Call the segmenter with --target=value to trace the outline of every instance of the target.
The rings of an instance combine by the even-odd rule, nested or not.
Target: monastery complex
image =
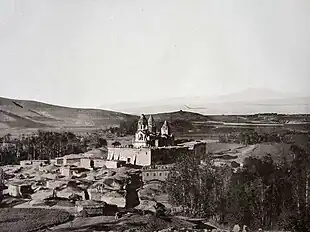
[[[148,120],[146,119],[145,115],[141,115],[140,119],[139,119],[136,132],[131,146],[108,147],[108,160],[113,161],[122,161],[129,164],[141,166],[162,165],[169,165],[174,163],[179,156],[185,153],[189,153],[197,158],[197,162],[200,162],[201,156],[205,154],[206,150],[206,143],[202,142],[191,142],[180,144],[176,144],[168,122],[164,122],[160,130],[157,130],[156,124],[151,114]]]

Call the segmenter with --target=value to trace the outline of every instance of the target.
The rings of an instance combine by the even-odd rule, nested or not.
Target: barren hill
[[[177,111],[164,113],[153,114],[154,120],[157,121],[163,121],[168,120],[166,121],[181,120],[185,120],[190,122],[197,121],[202,122],[200,121],[205,121],[209,120],[209,117],[201,114],[187,111],[179,110],[181,111]]]
[[[99,128],[113,126],[118,126],[122,121],[133,120],[137,118],[136,116],[122,113],[97,109],[82,109],[59,106],[44,103],[35,101],[19,100],[4,98],[0,98],[0,128],[5,129],[41,128],[80,128],[84,127],[95,128]]]
[[[179,133],[186,133],[189,131],[194,129],[194,125],[193,123],[197,122],[201,122],[205,123],[209,120],[209,116],[207,116],[197,113],[187,111],[179,110],[181,111],[177,111],[164,113],[153,114],[153,117],[159,130],[165,120],[168,121],[174,134]],[[147,117],[149,116],[148,114]]]
[[[62,106],[58,106],[35,101],[9,99],[0,97],[0,129],[14,130],[33,129],[39,129],[62,128],[68,130],[72,129],[85,128],[93,129],[106,128],[113,126],[118,126],[123,122],[132,122],[138,120],[138,116],[112,111],[97,109],[87,109],[71,108]],[[176,112],[159,113],[154,115],[154,118],[159,124],[166,120],[170,122],[173,129],[178,131],[183,128],[191,127],[191,122],[200,121],[198,122],[207,121],[209,117],[196,113],[185,111],[174,111]]]

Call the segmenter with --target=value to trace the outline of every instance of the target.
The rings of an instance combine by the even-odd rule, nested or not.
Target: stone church
[[[197,158],[197,162],[200,162],[200,157],[206,153],[206,144],[203,142],[195,142],[180,144],[175,144],[174,136],[172,134],[169,124],[166,120],[158,131],[156,124],[152,116],[151,115],[147,121],[145,115],[142,115],[138,121],[137,130],[134,136],[132,146],[125,146],[109,147],[107,160],[118,162],[125,162],[129,164],[140,166],[159,165],[173,164],[180,155],[187,153],[189,153]]]
[[[152,115],[150,115],[148,121],[145,116],[145,115],[142,114],[138,122],[137,131],[135,135],[133,145],[135,148],[146,147],[154,147],[173,146],[174,144],[174,138],[172,134],[171,135],[171,130],[169,125],[167,121],[165,121],[161,128],[161,129],[158,133],[157,131],[156,124]]]

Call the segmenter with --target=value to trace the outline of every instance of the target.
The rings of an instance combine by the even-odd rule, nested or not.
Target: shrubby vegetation
[[[107,141],[98,133],[94,133],[90,135],[82,137],[70,132],[64,132],[60,133],[56,132],[40,131],[39,132],[28,136],[24,135],[17,138],[14,138],[9,134],[3,137],[0,137],[0,159],[1,165],[18,164],[20,160],[41,159],[50,159],[74,153],[81,153],[86,151],[91,148],[97,148],[102,147],[107,145]]]
[[[282,163],[274,163],[271,156],[266,156],[260,159],[250,157],[245,160],[243,167],[234,171],[230,166],[216,167],[209,161],[202,165],[197,164],[192,157],[185,155],[178,161],[168,179],[167,189],[171,203],[184,208],[184,212],[187,216],[206,217],[213,218],[219,223],[231,226],[237,223],[243,225],[248,225],[250,228],[257,229],[261,227],[267,229],[292,229],[296,231],[310,231],[310,196],[309,192],[310,170],[310,160],[309,147],[302,148],[296,145],[292,145],[291,151],[294,155],[294,160],[288,164],[284,159]]]
[[[298,140],[300,140],[300,137],[305,138],[306,138],[305,133],[297,132],[293,132],[286,130],[282,130],[284,131],[277,132],[265,133],[261,133],[254,131],[250,131],[246,133],[240,132],[230,133],[226,135],[223,135],[219,137],[219,141],[223,143],[238,143],[248,145],[256,144],[261,143],[278,143],[282,142],[284,143],[291,144],[298,143]]]

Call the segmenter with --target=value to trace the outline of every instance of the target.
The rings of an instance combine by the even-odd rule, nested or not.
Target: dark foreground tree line
[[[310,231],[310,195],[309,191],[310,171],[310,156],[309,149],[300,148],[299,146],[293,145],[291,151],[296,158],[291,162],[274,163],[270,155],[260,159],[250,157],[246,159],[242,168],[235,170],[228,166],[215,167],[210,161],[206,161],[203,165],[197,165],[193,157],[185,155],[177,162],[168,179],[166,186],[171,204],[184,207],[184,212],[187,216],[204,217],[212,218],[223,225],[232,226],[236,224],[246,225],[253,229],[263,228],[268,229],[282,229],[305,232]]]

